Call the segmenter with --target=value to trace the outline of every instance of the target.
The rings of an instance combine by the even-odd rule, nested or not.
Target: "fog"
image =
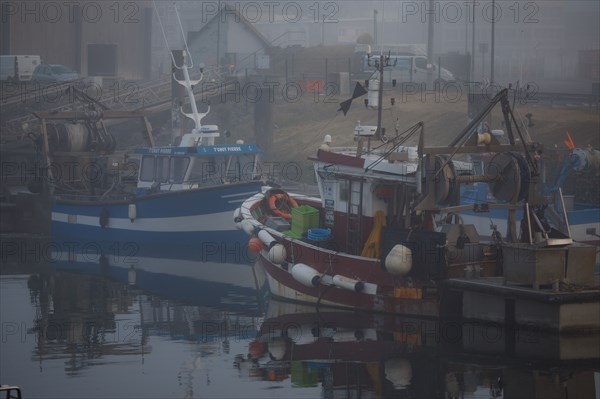
[[[394,48],[432,57],[431,62],[443,62],[460,80],[493,81],[504,85],[513,82],[537,82],[548,90],[592,92],[591,83],[600,81],[600,1],[482,1],[468,0],[446,1],[271,1],[221,0],[168,2],[160,1],[104,2],[87,0],[77,2],[6,1],[2,3],[2,36],[0,52],[4,54],[33,54],[41,56],[42,62],[66,65],[86,77],[96,74],[134,80],[152,80],[170,72],[170,58],[166,49],[183,49],[183,37],[197,39],[196,58],[207,65],[239,64],[240,58],[252,58],[261,51],[273,61],[271,49],[295,47],[310,48],[321,46],[353,45],[360,41],[369,42],[374,52]],[[113,46],[113,67],[98,71],[89,45]],[[447,64],[448,57],[467,57],[456,65]],[[183,28],[181,32],[173,4],[180,10]],[[96,58],[106,62],[108,53],[98,53]],[[252,43],[247,39],[255,35],[262,43]],[[204,28],[216,20],[214,32]],[[166,44],[158,20],[164,25]],[[235,24],[241,25],[236,29],[230,29]]]
[[[473,56],[473,62],[467,61],[463,69],[451,71],[456,75],[472,81],[493,81],[500,84],[534,82],[548,91],[591,92],[591,83],[599,80],[600,16],[600,1],[533,1],[529,2],[460,0],[456,1],[344,1],[299,2],[287,1],[179,2],[185,31],[197,31],[217,14],[216,10],[226,4],[242,16],[275,47],[300,47],[331,46],[356,43],[359,36],[367,34],[372,40],[372,48],[374,52],[395,47],[424,55],[431,54],[436,62],[448,54]],[[170,29],[172,45],[182,41],[176,29]],[[432,49],[428,49],[428,33],[431,21],[433,34]],[[232,13],[224,14],[219,22],[224,23],[237,17]],[[492,49],[494,56],[494,75],[492,78]],[[154,42],[159,38],[155,27]],[[165,3],[159,3],[161,7],[170,7]],[[495,36],[492,48],[492,30]]]

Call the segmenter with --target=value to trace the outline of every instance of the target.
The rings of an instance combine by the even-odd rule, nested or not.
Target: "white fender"
[[[367,340],[377,340],[377,332],[373,329],[337,329],[332,337],[334,342],[357,342]]]
[[[305,264],[299,263],[293,266],[291,270],[291,274],[295,280],[308,287],[317,287],[320,283],[320,278],[321,274],[313,268]]]
[[[271,262],[279,265],[286,261],[287,256],[286,247],[281,244],[276,244],[269,250],[268,255],[268,257]]]
[[[271,356],[276,360],[282,360],[287,352],[287,344],[284,338],[280,337],[276,337],[268,342],[268,349]]]
[[[132,224],[137,217],[137,209],[136,204],[129,204],[128,207],[128,216]]]
[[[236,208],[233,213],[233,219],[237,229],[241,229],[241,223],[243,220],[242,216],[241,215],[241,208]]]
[[[407,388],[410,384],[412,379],[412,366],[409,360],[400,358],[385,360],[385,376],[387,380],[391,381],[395,389],[403,389]]]
[[[254,231],[254,227],[252,223],[249,220],[245,219],[241,222],[241,227],[244,232],[248,235],[252,235]]]
[[[130,267],[128,271],[128,284],[132,286],[134,286],[136,283],[136,271],[133,265],[130,265]]]
[[[277,244],[277,242],[270,233],[269,233],[265,230],[260,230],[258,233],[258,237],[269,249],[273,247],[273,246]]]
[[[277,242],[270,233],[265,230],[261,230],[257,233],[260,240],[267,246],[268,250],[268,258],[272,263],[277,264],[282,264],[286,259],[287,255],[285,247]]]
[[[401,244],[396,244],[392,249],[386,257],[385,262],[385,267],[388,272],[394,275],[398,275],[402,276],[408,274],[412,268],[412,253],[411,249]]]
[[[364,288],[364,283],[360,281],[353,279],[340,275],[333,275],[333,284],[338,287],[349,290],[357,292],[361,292]]]

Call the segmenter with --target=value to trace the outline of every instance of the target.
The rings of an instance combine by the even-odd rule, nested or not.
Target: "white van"
[[[390,55],[389,66],[384,69],[384,82],[388,83],[395,79],[397,83],[411,82],[418,83],[426,83],[428,78],[427,57],[423,56],[401,55]],[[449,71],[434,64],[432,64],[433,81],[442,83],[455,81],[453,74]],[[363,71],[373,73],[376,69],[376,63],[379,59],[378,55],[371,56],[370,61],[366,54],[363,58]]]
[[[30,81],[32,77],[35,68],[41,63],[41,59],[39,55],[2,55],[0,58],[0,81]]]

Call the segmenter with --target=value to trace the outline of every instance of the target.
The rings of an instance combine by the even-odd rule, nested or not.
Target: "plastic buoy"
[[[241,208],[236,208],[234,211],[233,215],[234,223],[236,224],[236,228],[239,229],[241,229],[241,222],[244,220],[242,216],[241,215]]]
[[[392,249],[387,256],[385,260],[385,267],[388,272],[394,275],[398,275],[403,276],[409,273],[412,268],[412,253],[411,249],[401,244],[396,244]]]
[[[278,337],[272,339],[272,340],[268,342],[268,348],[270,356],[275,360],[282,360],[287,352],[287,343],[284,338]]]
[[[137,209],[136,204],[133,203],[128,205],[128,216],[132,224],[137,217]]]
[[[308,287],[315,287],[319,286],[321,279],[321,273],[306,264],[298,263],[293,266],[291,270],[292,277],[297,281],[302,284]]]
[[[286,259],[287,255],[286,248],[281,244],[276,244],[269,250],[268,257],[271,262],[279,265],[283,263]]]
[[[264,343],[263,343],[259,341],[255,340],[250,342],[249,347],[249,354],[251,359],[257,359],[259,358],[265,353],[266,349]]]
[[[248,248],[251,252],[255,253],[259,253],[264,247],[263,242],[257,237],[251,237],[248,243]]]
[[[246,234],[251,235],[252,235],[254,231],[254,226],[249,220],[245,219],[240,223],[241,230],[242,229]]]
[[[353,279],[340,275],[334,275],[332,279],[334,285],[338,286],[338,287],[357,292],[361,292],[364,288],[364,283],[360,281]]]

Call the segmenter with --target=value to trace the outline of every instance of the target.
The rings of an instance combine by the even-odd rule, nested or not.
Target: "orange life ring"
[[[277,205],[277,200],[287,202],[289,209],[293,208],[297,208],[298,206],[297,202],[291,197],[287,194],[283,193],[277,193],[270,196],[268,200],[270,209],[274,215],[282,217],[288,220],[291,219],[291,214],[287,212],[282,211]]]

